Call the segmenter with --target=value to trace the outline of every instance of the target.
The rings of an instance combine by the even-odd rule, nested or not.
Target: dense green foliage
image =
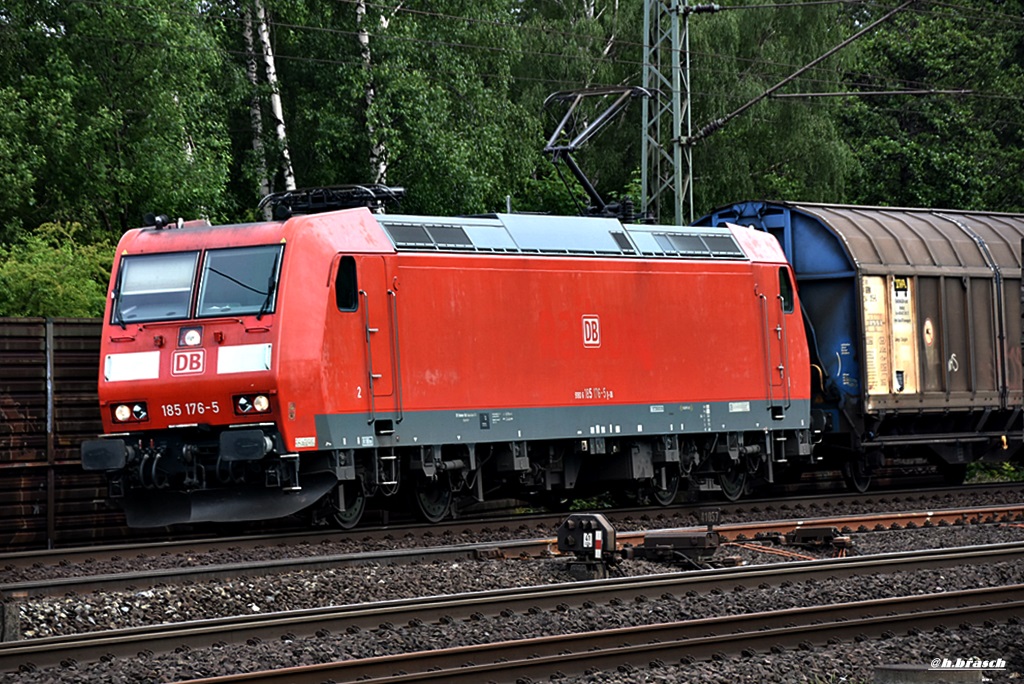
[[[970,94],[854,98],[840,120],[849,145],[859,162],[858,186],[854,197],[858,202],[896,206],[930,206],[995,210],[1021,210],[1024,194],[1024,25],[1020,2],[999,3],[958,0],[924,12],[902,14],[861,44],[858,61],[846,79],[862,90],[942,89],[974,91]]]
[[[0,245],[0,316],[51,316],[90,317],[102,313],[106,294],[106,285],[110,277],[109,266],[113,245],[107,242],[85,244],[79,243],[80,224],[46,223],[8,247]]]
[[[1019,482],[1024,481],[1024,465],[1006,462],[1000,463],[992,463],[974,462],[967,466],[966,482],[971,483],[994,482]]]
[[[282,190],[285,170],[258,39],[244,39],[257,0],[8,0],[0,15],[0,315],[93,315],[102,310],[109,258],[117,237],[149,211],[217,221],[253,219],[263,183]],[[643,83],[644,0],[261,0],[267,12],[291,159],[299,187],[382,180],[410,191],[401,211],[446,214],[502,210],[574,212],[586,201],[577,183],[564,184],[542,149],[564,109],[543,104],[553,91]],[[949,0],[916,4],[782,88],[780,94],[853,93],[842,97],[765,98],[693,147],[696,215],[730,201],[762,197],[793,200],[1024,211],[1024,1]],[[895,4],[850,3],[765,6],[752,0],[736,0],[719,12],[691,17],[692,115],[694,132],[741,107],[892,8]],[[579,152],[577,160],[607,200],[638,192],[642,149],[642,105],[637,101]],[[872,95],[873,91],[963,90],[964,94]],[[256,84],[247,77],[247,45],[255,45]]]
[[[698,213],[741,198],[780,198],[809,201],[835,202],[851,200],[846,190],[855,160],[836,119],[844,104],[837,100],[770,99],[762,101],[694,148],[694,204]],[[849,31],[840,32],[836,26],[846,24],[837,10],[811,6],[802,8],[731,11],[700,19],[702,30],[694,31],[694,121],[695,129],[744,105],[838,43]],[[781,92],[791,93],[842,90],[840,71],[853,55],[844,50]]]
[[[92,237],[113,236],[137,224],[142,214],[157,204],[169,212],[221,212],[225,207],[228,137],[224,116],[228,105],[215,85],[223,78],[224,56],[217,48],[218,34],[195,13],[195,4],[186,0],[132,0],[132,4],[16,0],[6,3],[4,29],[0,34],[0,63],[4,77],[0,87],[4,103],[3,136],[13,155],[0,157],[3,176],[14,176],[16,185],[0,187],[0,207],[4,211],[0,236],[9,241],[15,228],[34,229],[37,225],[55,220],[78,221]]]

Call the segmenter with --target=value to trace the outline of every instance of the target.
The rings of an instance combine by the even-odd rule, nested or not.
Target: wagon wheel
[[[945,464],[939,467],[939,471],[945,484],[950,485],[962,485],[966,479],[967,469],[967,464]]]
[[[657,471],[654,480],[654,485],[651,490],[650,495],[653,503],[663,507],[669,506],[673,504],[678,493],[681,480],[681,475],[679,465],[669,464]],[[665,488],[660,487],[662,480],[662,472],[664,475]]]
[[[747,474],[745,469],[739,464],[733,464],[725,471],[718,474],[717,478],[719,482],[723,496],[729,501],[737,501],[744,493],[747,481]]]
[[[353,528],[359,523],[366,508],[366,498],[361,479],[356,481],[339,483],[338,487],[343,488],[345,508],[340,508],[337,496],[333,493],[329,496],[330,502],[330,509],[329,513],[331,522],[339,528],[348,530]]]
[[[871,470],[867,464],[866,459],[862,458],[857,458],[845,462],[842,467],[842,474],[847,488],[858,493],[863,493],[867,491],[871,485],[872,475]]]
[[[445,519],[451,511],[454,496],[448,476],[440,476],[432,479],[423,477],[417,478],[414,494],[417,516],[426,522],[437,523]]]

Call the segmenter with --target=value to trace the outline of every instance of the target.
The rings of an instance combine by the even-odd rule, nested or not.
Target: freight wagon
[[[823,438],[824,451],[846,453],[848,478],[859,490],[868,487],[872,470],[885,458],[925,458],[938,465],[951,481],[962,482],[968,462],[984,459],[994,461],[1019,459],[1022,438],[1021,261],[1024,215],[925,209],[906,209],[781,202],[749,201],[721,207],[696,223],[709,226],[741,224],[775,236],[794,271],[804,313],[813,367],[813,406],[830,417]]]

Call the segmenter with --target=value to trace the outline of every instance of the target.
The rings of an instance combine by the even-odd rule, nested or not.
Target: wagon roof
[[[817,217],[841,237],[856,262],[863,266],[868,264],[952,267],[987,266],[986,248],[994,264],[1002,268],[1020,268],[1021,241],[1024,236],[1024,214],[1006,214],[948,210],[868,207],[798,203],[794,208]]]
[[[777,201],[758,201],[733,204],[717,209],[699,222],[733,221],[775,232],[783,241],[787,255],[804,262],[798,270],[808,272],[827,270],[816,267],[829,258],[824,255],[840,245],[850,265],[862,271],[915,273],[933,271],[959,272],[1019,269],[1021,265],[1021,242],[1024,237],[1024,214],[917,208],[897,208]]]

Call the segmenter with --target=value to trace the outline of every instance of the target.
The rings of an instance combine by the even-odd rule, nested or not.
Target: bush
[[[966,482],[971,483],[998,482],[1013,482],[1024,481],[1024,466],[1010,462],[994,463],[975,462],[968,466]]]
[[[0,246],[0,316],[9,317],[25,316],[44,317],[98,317],[103,313],[114,248],[109,242],[93,244],[79,244],[75,238],[82,228],[79,223],[45,223],[10,246]]]

